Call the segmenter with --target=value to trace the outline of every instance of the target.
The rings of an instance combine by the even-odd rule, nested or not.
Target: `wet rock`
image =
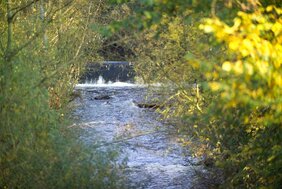
[[[141,103],[134,101],[133,101],[135,105],[139,107],[139,108],[143,108],[156,109],[162,107],[160,105],[153,103]]]
[[[94,100],[108,100],[112,98],[108,95],[100,95],[95,97],[94,96]]]

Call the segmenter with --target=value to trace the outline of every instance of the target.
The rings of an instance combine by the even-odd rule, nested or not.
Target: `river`
[[[192,157],[188,149],[183,147],[178,141],[174,127],[169,124],[162,121],[160,115],[152,109],[140,108],[134,102],[144,102],[148,91],[147,86],[118,82],[105,84],[101,78],[98,82],[90,84],[78,84],[75,89],[81,93],[81,99],[75,100],[78,104],[74,114],[79,117],[79,123],[84,131],[80,139],[86,144],[90,144],[101,140],[105,145],[118,144],[122,152],[120,156],[120,160],[127,158],[127,163],[124,172],[126,179],[126,188],[141,189],[178,189],[201,188],[207,188],[198,184],[199,177],[197,171],[205,172],[203,167],[194,165],[198,160]],[[98,99],[103,96],[106,99]]]

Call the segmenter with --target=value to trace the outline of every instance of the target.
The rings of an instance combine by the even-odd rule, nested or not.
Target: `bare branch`
[[[213,0],[211,6],[211,15],[214,17],[216,17],[216,6],[217,0]]]
[[[23,49],[29,45],[42,34],[44,33],[45,29],[45,27],[41,27],[43,28],[38,32],[34,33],[32,37],[27,42],[16,48],[8,52],[10,53],[6,54],[6,58],[10,59],[11,58],[16,55]],[[60,10],[63,9],[68,6],[74,1],[72,0],[70,1],[69,1],[61,7],[57,8],[54,12],[53,10],[51,17],[50,15],[49,18],[46,23],[47,25],[52,22],[53,15]],[[31,3],[30,1],[29,5],[23,6],[21,10],[29,6],[35,2],[39,1],[40,0],[35,0]]]
[[[88,16],[85,26],[83,33],[83,35],[79,46],[75,54],[74,58],[78,58],[76,57],[78,56],[85,41],[86,33],[86,31],[85,31],[88,26],[90,22],[90,15],[92,6],[92,2],[91,1],[88,11]],[[100,7],[100,2],[99,5],[96,11],[97,13],[97,11]]]
[[[10,59],[14,56],[18,54],[21,50],[28,46],[42,34],[44,33],[45,29],[45,27],[42,27],[40,31],[33,34],[33,36],[29,39],[30,40],[20,46],[12,50],[7,54],[6,53],[6,58]],[[51,23],[52,20],[50,20],[46,23],[48,24]]]
[[[57,12],[65,8],[71,4],[71,3],[75,1],[73,0],[71,0],[66,3],[61,7],[60,7],[49,13],[48,14],[46,17],[49,17],[51,20]]]
[[[0,48],[3,53],[5,51],[4,44],[3,46],[1,39],[0,42]],[[0,35],[1,37],[5,32],[4,30]]]
[[[30,6],[35,3],[39,1],[40,0],[34,0],[22,6],[11,9],[11,11],[14,11],[10,18],[12,21],[13,19],[17,13],[20,13],[18,12],[22,11]]]

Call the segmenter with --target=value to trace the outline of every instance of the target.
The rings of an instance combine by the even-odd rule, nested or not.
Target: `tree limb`
[[[68,6],[73,2],[75,1],[73,0],[71,0],[66,3],[61,7],[60,7],[49,13],[48,14],[46,17],[48,17],[52,19],[57,12],[63,9]]]
[[[29,45],[43,33],[44,33],[45,29],[44,29],[40,30],[41,31],[35,33],[31,38],[30,40],[18,47],[12,50],[7,54],[6,55],[6,59],[10,60],[13,56],[17,55],[20,51]]]
[[[12,58],[12,57],[16,55],[23,49],[29,45],[42,34],[44,33],[45,29],[45,27],[44,27],[38,32],[34,33],[32,37],[27,42],[16,48],[11,50],[6,53],[5,58],[8,60]],[[74,1],[72,0],[70,1],[69,1],[61,7],[58,8],[53,11],[51,16],[49,18],[47,21],[47,25],[53,21],[53,17],[56,13],[57,12],[62,9],[66,7],[72,3]],[[30,1],[29,6],[33,3],[40,0],[35,0],[31,3]],[[25,9],[23,8],[24,6],[25,8],[28,7],[27,5],[25,6],[24,5],[21,10]]]
[[[0,48],[3,53],[5,52],[5,49],[3,44],[1,40],[0,41]],[[0,34],[2,36],[5,31]]]
[[[83,34],[80,45],[79,46],[75,54],[74,59],[77,58],[77,57],[79,54],[84,43],[86,35],[86,31],[85,31],[88,26],[90,22],[90,15],[92,6],[92,2],[91,1],[89,7],[88,12],[88,16],[85,26],[83,33]],[[100,2],[99,5],[97,9],[98,10],[100,6]]]
[[[10,9],[12,10],[10,11],[14,11],[11,16],[10,19],[13,20],[13,19],[16,15],[18,13],[21,11],[22,11],[30,6],[35,3],[39,1],[40,0],[35,0],[31,1],[28,3],[22,6]]]
[[[211,15],[214,17],[216,17],[216,6],[217,0],[213,0],[211,6]]]

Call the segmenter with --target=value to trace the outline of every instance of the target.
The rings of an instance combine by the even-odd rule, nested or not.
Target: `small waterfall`
[[[101,84],[105,84],[105,82],[104,78],[100,75],[98,78],[98,79],[96,83],[96,84],[101,85]]]
[[[75,88],[78,89],[86,88],[99,87],[144,87],[144,85],[140,85],[128,82],[120,82],[119,80],[113,81],[109,80],[107,83],[106,81],[103,77],[103,76],[100,75],[97,80],[86,80],[85,83],[83,83],[77,84]]]
[[[80,83],[85,83],[90,80],[91,82],[91,80],[96,81],[94,80],[101,81],[100,76],[103,78],[105,83],[109,83],[110,81],[114,82],[114,81],[118,80],[122,82],[134,82],[135,72],[131,63],[122,61],[103,61],[105,62],[97,63],[89,63],[86,65],[85,72],[81,75],[80,79]]]

